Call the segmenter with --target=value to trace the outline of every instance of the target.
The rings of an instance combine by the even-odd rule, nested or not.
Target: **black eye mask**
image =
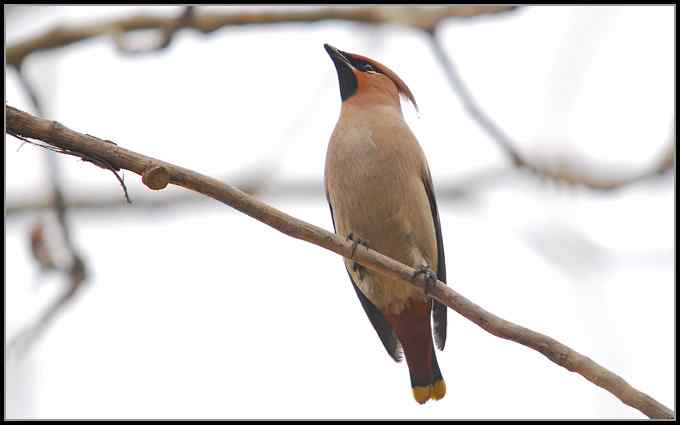
[[[370,72],[368,71],[376,72],[380,72],[372,66],[372,65],[367,62],[363,60],[354,58],[350,55],[344,52],[342,52],[343,54],[350,62],[356,69],[362,72]]]

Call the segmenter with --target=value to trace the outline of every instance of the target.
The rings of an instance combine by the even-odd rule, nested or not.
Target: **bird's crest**
[[[386,66],[370,58],[357,54],[342,52],[341,53],[348,58],[357,69],[361,70],[360,64],[369,63],[375,70],[391,79],[397,87],[399,94],[408,99],[413,105],[418,112],[418,107],[415,99],[411,91],[404,81],[399,76]]]

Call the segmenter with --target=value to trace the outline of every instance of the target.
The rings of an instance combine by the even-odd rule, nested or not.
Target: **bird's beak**
[[[351,63],[345,55],[345,54],[329,44],[324,44],[325,49],[333,61],[338,75],[341,97],[343,101],[347,99],[357,92],[358,84],[357,78],[354,72],[354,68]]]
[[[346,67],[353,68],[353,67],[347,58],[343,55],[341,51],[332,46],[328,44],[324,44],[325,49],[333,61],[339,72],[341,67]]]

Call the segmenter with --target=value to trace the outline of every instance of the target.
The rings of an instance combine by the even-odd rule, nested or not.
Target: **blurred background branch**
[[[482,110],[463,81],[449,54],[443,45],[437,31],[437,27],[433,27],[429,32],[429,40],[436,57],[444,69],[452,87],[460,99],[465,109],[470,115],[501,149],[515,167],[528,171],[532,175],[543,179],[550,180],[565,184],[583,186],[591,189],[604,191],[618,189],[624,186],[646,180],[663,175],[674,168],[675,146],[675,123],[674,125],[665,152],[658,162],[647,171],[624,178],[596,177],[594,173],[588,172],[582,162],[557,156],[552,160],[558,164],[550,166],[536,161],[529,160],[527,156],[520,153],[515,142],[498,126],[495,121]]]
[[[72,265],[62,270],[68,280],[68,284],[66,289],[54,299],[50,302],[33,322],[28,324],[21,330],[11,337],[7,345],[8,354],[14,355],[19,359],[23,358],[30,350],[38,339],[74,299],[86,280],[85,267],[79,256],[75,256]]]
[[[180,29],[189,25],[194,18],[195,6],[185,6],[181,12],[177,19],[168,22],[165,27],[160,29],[161,33],[161,39],[157,45],[147,49],[136,49],[127,45],[124,35],[125,31],[121,28],[113,33],[114,40],[120,52],[129,55],[134,55],[143,54],[160,51],[169,47],[173,39]]]
[[[116,192],[106,193],[102,192],[94,195],[71,195],[67,205],[69,209],[80,211],[110,213],[140,210],[159,210],[190,205],[211,205],[205,199],[190,192],[179,192],[154,196],[137,196],[130,204]],[[301,200],[322,199],[323,189],[321,181],[313,182],[305,179],[276,183],[269,185],[263,184],[263,174],[256,172],[249,175],[245,173],[218,178],[222,181],[232,181],[235,187],[251,196]],[[503,178],[513,174],[513,169],[501,167],[480,171],[467,177],[437,185],[438,198],[445,202],[470,202],[476,192],[485,187],[504,182]],[[23,199],[8,202],[6,206],[6,218],[12,219],[25,214],[37,212],[50,208],[50,202],[42,199]]]
[[[67,282],[67,289],[52,302],[34,323],[26,326],[25,330],[16,335],[9,344],[10,354],[24,355],[31,347],[33,343],[42,332],[58,315],[83,286],[87,276],[86,265],[76,245],[74,234],[69,218],[68,207],[65,198],[60,166],[53,152],[46,151],[44,157],[48,172],[47,180],[51,188],[51,195],[45,204],[46,209],[50,209],[54,212],[60,236],[57,241],[46,241],[47,235],[56,236],[45,230],[46,223],[40,220],[36,221],[28,236],[33,257],[41,272],[58,270],[63,274]],[[14,66],[18,74],[19,80],[30,101],[33,108],[38,116],[44,116],[44,104],[24,71],[23,64],[19,63]],[[61,252],[54,252],[56,246]],[[58,259],[62,259],[62,265]]]
[[[269,11],[227,13],[196,13],[193,7],[186,7],[177,19],[142,15],[136,15],[110,21],[87,24],[58,26],[40,35],[9,46],[6,50],[6,65],[18,66],[30,55],[36,52],[65,47],[78,42],[101,36],[111,36],[122,51],[129,52],[130,48],[121,41],[124,34],[141,30],[158,30],[162,32],[162,42],[154,50],[158,50],[168,46],[176,32],[181,29],[191,29],[208,34],[225,27],[251,25],[294,23],[313,23],[327,21],[345,21],[375,25],[390,24],[398,24],[423,29],[431,28],[448,18],[469,18],[509,12],[515,10],[516,6],[455,5],[457,6],[423,6],[419,7],[403,6],[396,7],[374,6],[347,8],[321,8],[310,10]]]

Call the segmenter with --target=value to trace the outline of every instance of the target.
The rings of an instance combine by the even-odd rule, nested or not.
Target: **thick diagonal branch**
[[[289,236],[309,242],[357,262],[374,271],[409,282],[424,289],[426,283],[422,275],[412,281],[414,269],[363,246],[353,251],[353,243],[323,229],[290,216],[230,186],[211,178],[181,167],[146,156],[74,131],[56,122],[38,118],[6,105],[7,134],[36,139],[66,151],[77,151],[83,154],[102,158],[117,168],[129,170],[142,176],[144,182],[155,189],[159,189],[170,183],[195,191],[226,204]],[[619,376],[554,339],[547,336],[507,321],[483,309],[438,280],[429,291],[432,296],[493,335],[516,342],[536,350],[555,363],[581,375],[590,381],[612,393],[623,402],[639,410],[651,418],[674,418],[674,412],[646,394],[634,388]]]

